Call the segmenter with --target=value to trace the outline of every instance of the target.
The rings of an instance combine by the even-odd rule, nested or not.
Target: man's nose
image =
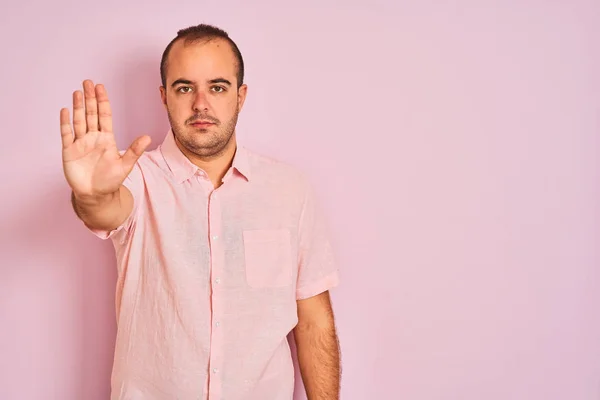
[[[208,98],[205,93],[201,92],[202,91],[197,91],[194,98],[193,107],[194,111],[202,111],[207,110],[211,107],[209,103]]]

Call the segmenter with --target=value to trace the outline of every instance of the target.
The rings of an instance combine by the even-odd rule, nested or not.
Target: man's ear
[[[159,87],[161,98],[161,100],[165,108],[167,107],[167,101],[166,90],[163,85]]]
[[[246,84],[242,84],[238,89],[238,109],[241,111],[243,107],[246,97],[248,88]]]

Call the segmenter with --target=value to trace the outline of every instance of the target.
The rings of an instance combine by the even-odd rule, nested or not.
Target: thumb
[[[139,158],[144,152],[151,142],[151,138],[149,136],[145,135],[136,139],[125,152],[122,157],[123,166],[129,173]]]

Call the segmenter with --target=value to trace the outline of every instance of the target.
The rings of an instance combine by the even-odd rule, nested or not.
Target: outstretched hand
[[[103,196],[117,192],[121,185],[152,140],[147,136],[138,137],[122,155],[118,150],[113,132],[112,121],[112,113],[106,90],[102,84],[95,85],[92,81],[86,79],[83,83],[83,93],[78,90],[73,93],[73,122],[71,126],[69,111],[66,107],[60,110],[60,127],[62,139],[62,153],[64,174],[75,195],[88,197]]]

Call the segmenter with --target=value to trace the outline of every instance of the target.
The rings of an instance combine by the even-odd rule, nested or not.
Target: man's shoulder
[[[244,147],[247,157],[250,169],[252,170],[253,175],[264,176],[272,179],[276,178],[297,183],[302,185],[306,184],[307,178],[303,170],[289,161],[284,160],[275,156],[264,153],[245,147]]]

